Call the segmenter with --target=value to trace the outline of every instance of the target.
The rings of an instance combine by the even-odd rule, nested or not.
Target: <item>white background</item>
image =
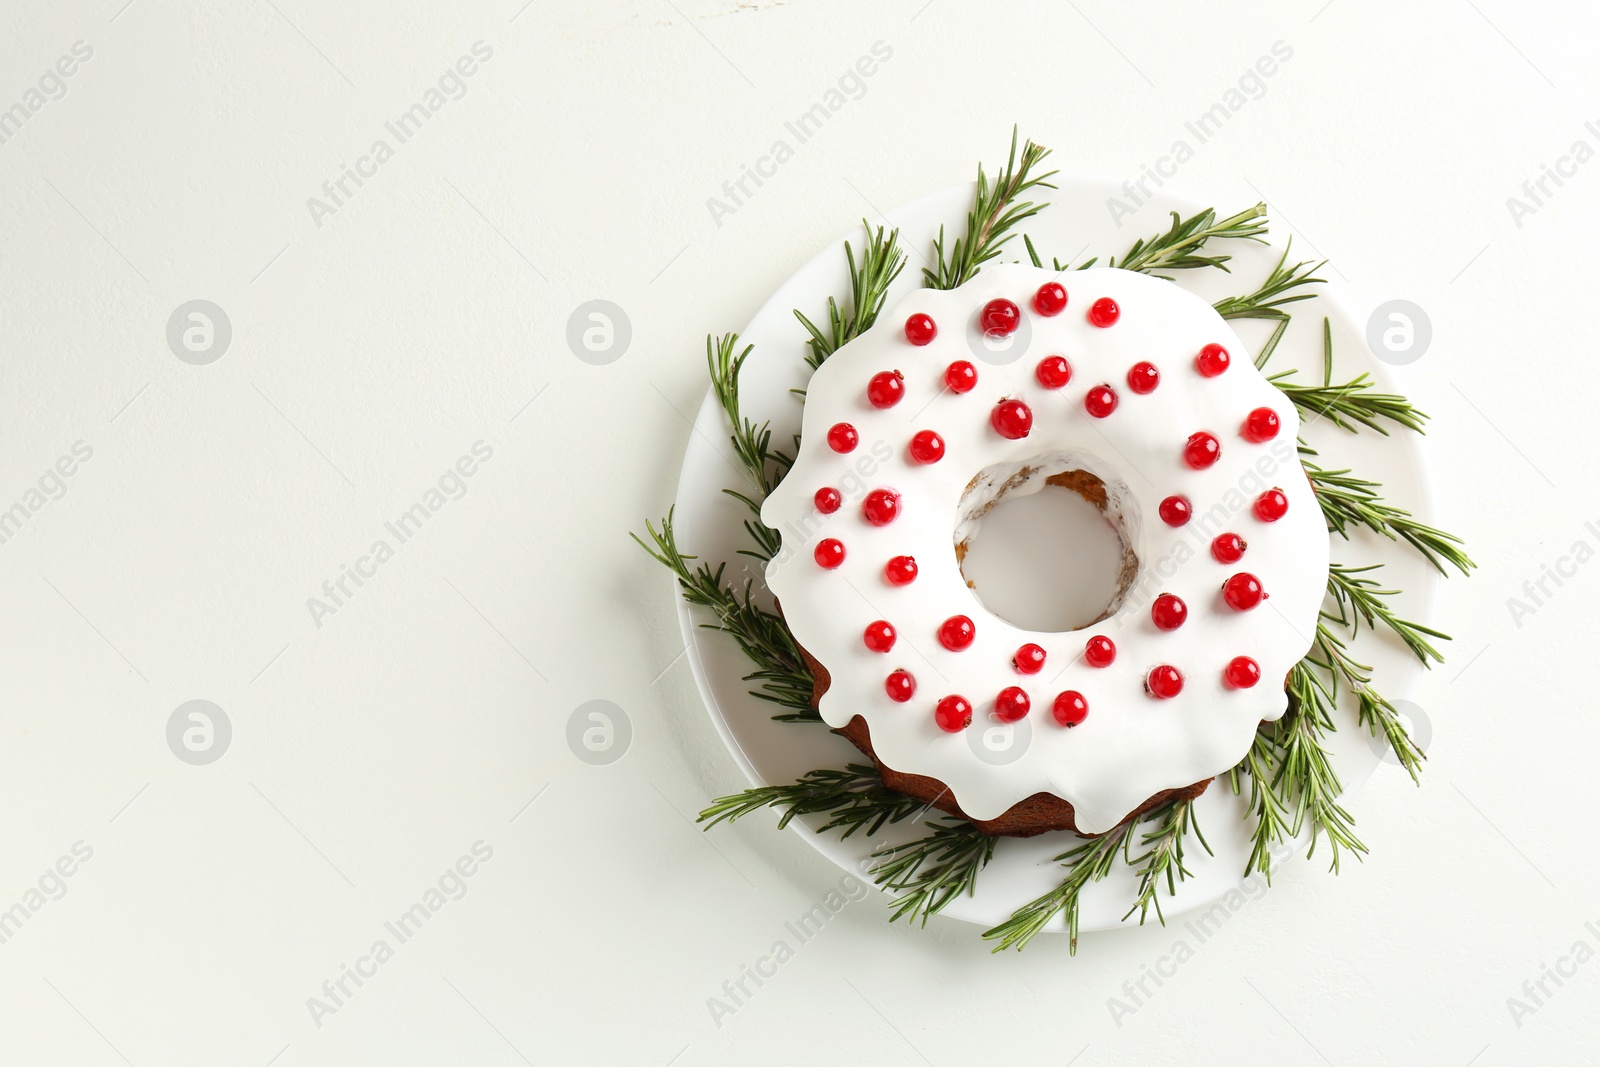
[[[0,949],[0,1059],[8,1064],[811,1063],[1236,1063],[1499,1063],[1591,1063],[1600,963],[1585,964],[1518,1026],[1506,1004],[1600,920],[1587,818],[1594,751],[1593,568],[1583,566],[1518,626],[1506,604],[1600,520],[1591,478],[1597,163],[1583,167],[1518,227],[1505,202],[1600,120],[1596,14],[1580,5],[1346,0],[1221,5],[679,0],[591,3],[107,3],[9,5],[0,22],[0,110],[15,104],[79,40],[94,54],[0,151],[0,510],[19,500],[79,440],[94,454],[0,549],[0,910],[20,901],[77,841],[94,852]],[[1446,584],[1438,620],[1455,635],[1450,662],[1414,694],[1435,728],[1423,789],[1387,766],[1350,805],[1373,855],[1335,878],[1297,863],[1119,1026],[1106,1005],[1178,936],[1154,927],[992,957],[972,926],[889,927],[875,899],[850,905],[720,1027],[705,1004],[840,878],[807,844],[760,817],[704,836],[689,821],[708,798],[744,785],[702,710],[683,658],[668,578],[626,536],[666,508],[703,381],[703,334],[739,327],[787,274],[864,215],[962,180],[1001,153],[1013,121],[1073,171],[1136,177],[1279,39],[1294,56],[1180,172],[1175,188],[1229,210],[1266,198],[1278,225],[1374,299],[1409,298],[1429,312],[1434,346],[1400,381],[1430,413],[1439,521],[1467,536],[1481,572]],[[893,58],[736,213],[716,223],[705,205],[881,39]],[[320,1026],[306,1005],[479,840],[494,851],[466,887]],[[306,605],[480,439],[494,455],[343,607],[317,625]],[[313,219],[312,198],[481,39],[493,57],[333,215]],[[589,767],[568,750],[567,717],[592,698],[624,708],[634,736],[621,762]],[[623,359],[594,367],[568,350],[567,317],[593,297],[623,306],[634,334]],[[197,297],[224,308],[234,336],[220,360],[194,367],[167,348],[168,316]],[[194,767],[168,749],[167,719],[192,698],[223,707],[234,734],[221,760]]]

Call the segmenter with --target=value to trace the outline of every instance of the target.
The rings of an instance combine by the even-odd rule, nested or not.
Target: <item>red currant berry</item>
[[[1211,543],[1211,553],[1214,559],[1223,564],[1232,564],[1237,562],[1244,554],[1247,544],[1240,536],[1234,533],[1224,533],[1217,536]]]
[[[913,556],[901,555],[892,557],[885,565],[885,577],[890,584],[900,586],[910,584],[918,575],[918,566]]]
[[[1031,708],[1031,702],[1027,694],[1022,688],[1013,686],[1002,690],[996,698],[994,712],[996,718],[1005,723],[1015,722],[1026,716]]]
[[[816,491],[813,498],[815,509],[823,514],[831,514],[837,511],[842,504],[842,496],[838,490],[830,487],[825,487]]]
[[[938,434],[930,430],[924,430],[916,433],[911,439],[909,450],[912,460],[922,464],[930,464],[939,461],[945,454],[945,443]]]
[[[1182,673],[1175,667],[1168,665],[1160,665],[1150,670],[1145,683],[1148,694],[1161,699],[1169,699],[1175,697],[1182,691],[1184,680]]]
[[[966,699],[956,694],[941,699],[936,706],[935,718],[938,726],[944,731],[953,733],[961,731],[970,725],[972,718],[972,707]]]
[[[906,321],[904,329],[905,335],[908,341],[915,346],[924,346],[932,342],[937,334],[937,326],[931,317],[923,313],[917,313],[910,316]]]
[[[1224,599],[1228,606],[1237,611],[1246,611],[1257,607],[1267,596],[1259,580],[1254,575],[1247,572],[1240,572],[1229,577],[1222,586]]]
[[[1090,666],[1100,668],[1109,667],[1114,661],[1116,657],[1116,648],[1111,639],[1103,636],[1093,636],[1087,640],[1085,651],[1085,660]]]
[[[844,422],[840,422],[831,427],[827,434],[827,441],[830,448],[839,453],[848,453],[854,450],[859,443],[859,434],[851,424]]]
[[[1051,282],[1043,285],[1038,289],[1033,299],[1033,308],[1040,314],[1044,316],[1054,316],[1064,310],[1068,302],[1068,295],[1066,289],[1059,283]]]
[[[899,402],[904,395],[905,390],[902,374],[898,371],[885,371],[875,375],[870,379],[867,390],[868,401],[876,408],[888,408]]]
[[[961,614],[949,618],[940,625],[938,632],[938,640],[943,647],[952,651],[960,651],[969,647],[975,639],[975,627],[971,619]]]
[[[1094,302],[1088,314],[1088,319],[1093,326],[1104,328],[1109,327],[1116,323],[1120,316],[1120,309],[1114,300],[1108,297],[1101,297]]]
[[[1243,424],[1241,434],[1246,440],[1255,443],[1261,443],[1274,439],[1280,431],[1280,421],[1275,411],[1267,407],[1259,407],[1250,412]]]
[[[976,386],[978,379],[976,368],[971,362],[962,360],[953,362],[945,369],[944,378],[947,387],[954,393],[962,394],[970,391]]]
[[[1166,524],[1173,527],[1180,527],[1187,523],[1192,515],[1192,506],[1187,497],[1180,495],[1173,495],[1163,499],[1158,506],[1159,515]]]
[[[1098,418],[1105,418],[1115,411],[1118,405],[1118,394],[1107,384],[1091,388],[1086,395],[1085,402],[1086,409],[1091,416]]]
[[[1038,364],[1035,374],[1040,384],[1048,389],[1058,389],[1064,387],[1071,379],[1072,373],[1071,366],[1065,358],[1057,355],[1047,357]]]
[[[863,639],[866,646],[869,650],[879,653],[887,653],[893,648],[896,640],[896,632],[893,626],[885,620],[878,620],[869,624],[864,630]]]
[[[1284,492],[1278,488],[1274,488],[1261,494],[1254,503],[1254,511],[1257,517],[1265,522],[1274,522],[1282,518],[1288,510],[1288,500]]]
[[[1028,643],[1021,646],[1014,655],[1012,661],[1013,667],[1018,673],[1027,674],[1038,673],[1044,666],[1046,659],[1046,652],[1042,647],[1034,643]]]
[[[1231,357],[1228,351],[1219,344],[1212,343],[1204,346],[1196,358],[1196,368],[1201,375],[1208,378],[1218,376],[1227,370],[1231,362]]]
[[[1224,671],[1224,680],[1229,687],[1237,689],[1250,688],[1256,685],[1261,675],[1259,666],[1251,657],[1239,656],[1229,661]]]
[[[1152,603],[1151,614],[1152,620],[1156,627],[1164,631],[1177,630],[1187,619],[1187,607],[1182,599],[1173,594],[1162,594]]]
[[[1020,308],[1013,302],[1002,297],[987,302],[980,314],[980,325],[983,332],[990,337],[1002,337],[1013,333],[1019,326],[1021,319]]]
[[[909,701],[915,693],[916,685],[914,677],[907,671],[900,669],[892,672],[885,680],[885,690],[890,699],[896,702],[903,703]]]
[[[1031,410],[1023,401],[1012,399],[1006,399],[997,404],[991,413],[991,424],[995,431],[1003,437],[1014,440],[1027,437],[1031,429],[1033,418]]]
[[[828,538],[819,542],[814,550],[814,558],[817,564],[825,569],[835,569],[841,565],[845,557],[845,549],[842,543],[838,539]]]
[[[1215,464],[1220,457],[1220,443],[1214,435],[1208,432],[1202,431],[1193,434],[1188,438],[1184,450],[1184,459],[1187,465],[1196,470],[1206,469]]]
[[[880,488],[869,492],[863,502],[863,515],[870,524],[883,527],[893,521],[900,513],[901,498],[899,494],[892,489]]]
[[[1053,703],[1052,712],[1055,719],[1061,726],[1071,728],[1080,724],[1086,719],[1088,712],[1088,705],[1082,693],[1070,690],[1058,694]]]
[[[1160,376],[1158,369],[1151,363],[1147,361],[1142,361],[1133,365],[1127,373],[1127,383],[1130,389],[1136,394],[1145,395],[1153,392],[1159,384]]]

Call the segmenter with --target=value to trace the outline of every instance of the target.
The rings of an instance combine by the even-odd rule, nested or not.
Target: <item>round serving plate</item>
[[[693,674],[711,717],[737,763],[753,784],[786,784],[816,768],[834,768],[865,760],[851,744],[821,725],[773,722],[774,706],[752,696],[743,677],[751,668],[730,637],[702,628],[710,617],[679,600],[679,614]],[[800,427],[801,397],[808,376],[806,336],[793,310],[822,323],[828,298],[848,299],[844,242],[862,243],[859,229],[820,252],[782,284],[739,336],[755,348],[741,375],[741,404],[746,417],[771,422],[775,442],[785,446]],[[677,541],[684,551],[713,562],[727,561],[729,578],[765,589],[761,566],[738,550],[749,547],[745,507],[721,491],[749,486],[732,455],[724,413],[708,390],[685,451],[674,512]],[[1171,210],[1189,216],[1202,206],[1163,192],[1132,215],[1114,220],[1107,204],[1123,190],[1111,181],[1058,176],[1051,205],[1024,228],[1045,263],[1122,254],[1134,240],[1165,230]],[[1246,797],[1234,796],[1224,775],[1200,799],[1196,813],[1212,856],[1196,846],[1186,856],[1192,874],[1161,907],[1168,922],[1242,889],[1254,897],[1260,890],[1241,878],[1251,849]],[[971,896],[960,896],[939,914],[990,927],[1059,883],[1063,870],[1053,859],[1081,840],[1068,832],[1054,832],[1027,839],[1002,838]],[[1307,420],[1303,435],[1328,469],[1350,468],[1383,484],[1386,498],[1427,518],[1430,510],[1426,469],[1418,437],[1409,433],[1346,432],[1323,420]],[[1388,391],[1386,367],[1376,360],[1336,288],[1321,287],[1319,297],[1292,305],[1294,321],[1265,370],[1299,370],[1298,381],[1320,381],[1323,363],[1322,317],[1331,320],[1336,382],[1367,371]],[[911,259],[888,295],[888,306],[921,282],[940,225],[951,235],[962,232],[975,187],[966,184],[924,197],[871,222],[897,229]],[[1405,591],[1396,602],[1405,617],[1429,623],[1439,575],[1415,553],[1377,537],[1332,540],[1335,563],[1383,562],[1385,584]],[[1171,272],[1175,282],[1211,300],[1251,290],[1270,272],[1282,247],[1228,240],[1210,250],[1232,254],[1231,273],[1210,269]],[[815,833],[815,818],[794,820],[793,829],[841,868],[858,875],[871,869],[876,849],[920,836],[923,824],[891,826],[873,837]],[[1341,707],[1331,746],[1347,799],[1372,775],[1383,753],[1349,707]],[[1423,669],[1416,659],[1386,635],[1365,633],[1353,644],[1357,658],[1374,666],[1376,682],[1391,699],[1403,698]],[[1135,883],[1132,871],[1120,864],[1110,877],[1089,887],[1081,897],[1080,930],[1087,932],[1121,926]],[[1266,341],[1272,323],[1243,321],[1231,323],[1253,353]],[[1020,235],[1005,247],[1004,261],[1025,256]],[[1313,862],[1327,865],[1323,841]]]

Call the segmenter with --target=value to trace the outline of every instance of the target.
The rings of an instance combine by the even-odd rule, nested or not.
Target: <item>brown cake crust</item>
[[[858,714],[836,732],[848,739],[874,763],[887,787],[925,802],[947,813],[970,822],[985,833],[1001,836],[1029,837],[1053,830],[1067,830],[1082,834],[1076,825],[1073,805],[1049,792],[1037,792],[1013,805],[995,819],[985,820],[974,819],[962,811],[945,783],[932,777],[900,772],[885,765],[872,749],[869,727]],[[1122,822],[1143,814],[1171,800],[1197,798],[1214,779],[1209,778],[1182,788],[1165,790],[1149,798],[1132,812]],[[813,675],[812,705],[817,708],[832,679],[824,666],[802,647],[799,651]]]

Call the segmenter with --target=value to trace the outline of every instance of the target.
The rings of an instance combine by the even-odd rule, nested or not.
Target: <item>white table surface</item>
[[[0,17],[0,108],[28,111],[0,151],[0,508],[26,512],[0,547],[0,910],[23,905],[0,949],[0,1059],[9,1064],[413,1064],[1080,1063],[1358,1063],[1591,1063],[1600,963],[1569,961],[1576,941],[1600,948],[1586,812],[1592,796],[1596,568],[1580,564],[1519,620],[1506,602],[1583,542],[1600,548],[1600,505],[1591,477],[1597,162],[1582,163],[1519,221],[1506,204],[1581,139],[1600,149],[1599,15],[1585,5],[1347,0],[1216,5],[680,0],[571,4],[108,1],[11,4]],[[1279,40],[1293,55],[1170,180],[1224,209],[1267,199],[1276,223],[1365,294],[1416,301],[1433,321],[1433,347],[1399,379],[1429,413],[1440,521],[1468,538],[1481,572],[1446,584],[1440,607],[1452,657],[1415,695],[1435,728],[1423,789],[1386,767],[1350,805],[1373,855],[1336,878],[1297,863],[1127,1014],[1110,1008],[1183,934],[1153,927],[993,957],[968,925],[887,926],[875,902],[851,903],[729,1018],[706,1006],[840,878],[814,851],[761,816],[708,836],[688,822],[707,799],[744,784],[702,710],[683,659],[667,577],[625,535],[665,509],[703,382],[703,333],[738,327],[781,279],[862,215],[962,180],[1001,153],[1013,120],[1074,171],[1136,177]],[[736,212],[715,220],[706,205],[880,40],[893,54]],[[417,532],[319,619],[307,606],[481,440],[493,452]],[[592,767],[568,749],[568,716],[591,699],[623,708],[633,735],[621,760]],[[624,308],[632,344],[611,364],[581,362],[565,342],[569,315],[591,298]],[[198,298],[224,309],[232,342],[205,366],[178,359],[165,336],[173,311]],[[191,699],[221,707],[233,734],[219,760],[187,763],[168,746],[168,720]],[[385,130],[481,40],[492,52],[405,144]],[[306,205],[382,137],[394,152],[331,212]],[[403,943],[386,928],[444,877],[450,897]],[[349,964],[370,974],[329,1012],[307,1006]],[[1535,1002],[1523,988],[1547,967],[1571,972]],[[58,83],[49,73],[81,40],[93,54]],[[381,938],[393,957],[361,963]]]

